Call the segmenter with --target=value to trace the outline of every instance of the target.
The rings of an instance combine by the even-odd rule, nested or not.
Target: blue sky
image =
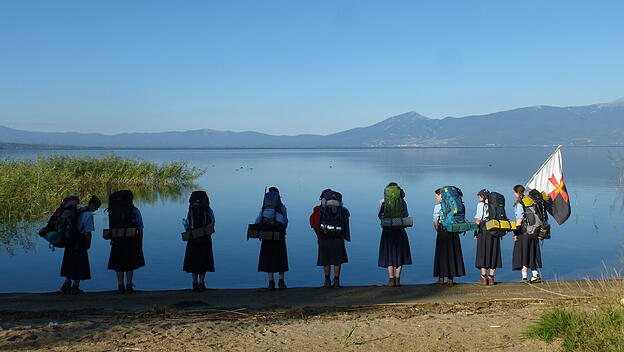
[[[327,133],[372,124],[388,117],[412,110],[433,118],[479,114],[532,105],[583,105],[614,100],[624,95],[624,2],[618,1],[200,1],[38,1],[1,0],[0,5],[0,125],[29,130],[116,133],[120,132],[182,130],[205,128],[240,131],[253,130],[276,134]]]

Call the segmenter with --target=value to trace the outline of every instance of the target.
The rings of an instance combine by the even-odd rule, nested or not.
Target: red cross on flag
[[[565,183],[564,183],[562,163],[561,146],[558,146],[556,150],[550,155],[546,161],[531,178],[526,185],[526,189],[535,189],[541,192],[545,192],[549,196],[552,209],[552,215],[558,224],[563,224],[569,217],[571,213],[570,200]]]

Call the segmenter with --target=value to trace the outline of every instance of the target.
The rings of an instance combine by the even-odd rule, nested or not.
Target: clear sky
[[[397,114],[412,110],[433,118],[479,114],[532,105],[583,105],[614,100],[624,95],[624,1],[338,1],[154,1],[62,1],[0,0],[0,125],[38,131],[72,131],[108,133],[177,130],[207,128],[238,131],[251,130],[276,134],[327,133],[372,124]]]

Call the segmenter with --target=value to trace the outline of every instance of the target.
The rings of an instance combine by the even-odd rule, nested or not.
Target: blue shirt
[[[518,202],[514,207],[514,209],[516,220],[517,221],[521,219],[524,219],[524,208],[522,203],[520,202]]]
[[[144,226],[141,213],[140,213],[139,209],[135,207],[134,210],[134,214],[137,226],[137,229],[144,229]]]
[[[434,206],[433,215],[433,222],[439,222],[441,218],[441,203],[440,205],[439,203]]]
[[[93,232],[95,231],[93,216],[93,213],[87,208],[89,207],[85,207],[80,209],[85,211],[81,213],[78,219],[77,225],[77,229],[79,233],[84,233],[82,234]]]
[[[475,217],[475,219],[482,220],[483,220],[487,217],[488,213],[485,208],[485,203],[483,202],[479,202],[477,205]]]

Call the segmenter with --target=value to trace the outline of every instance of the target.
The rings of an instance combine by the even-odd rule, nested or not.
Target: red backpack
[[[49,219],[47,225],[39,231],[39,235],[45,239],[50,243],[50,247],[63,248],[69,247],[75,243],[75,235],[77,231],[77,224],[76,224],[78,217],[82,212],[78,210],[79,198],[76,196],[67,196]]]

